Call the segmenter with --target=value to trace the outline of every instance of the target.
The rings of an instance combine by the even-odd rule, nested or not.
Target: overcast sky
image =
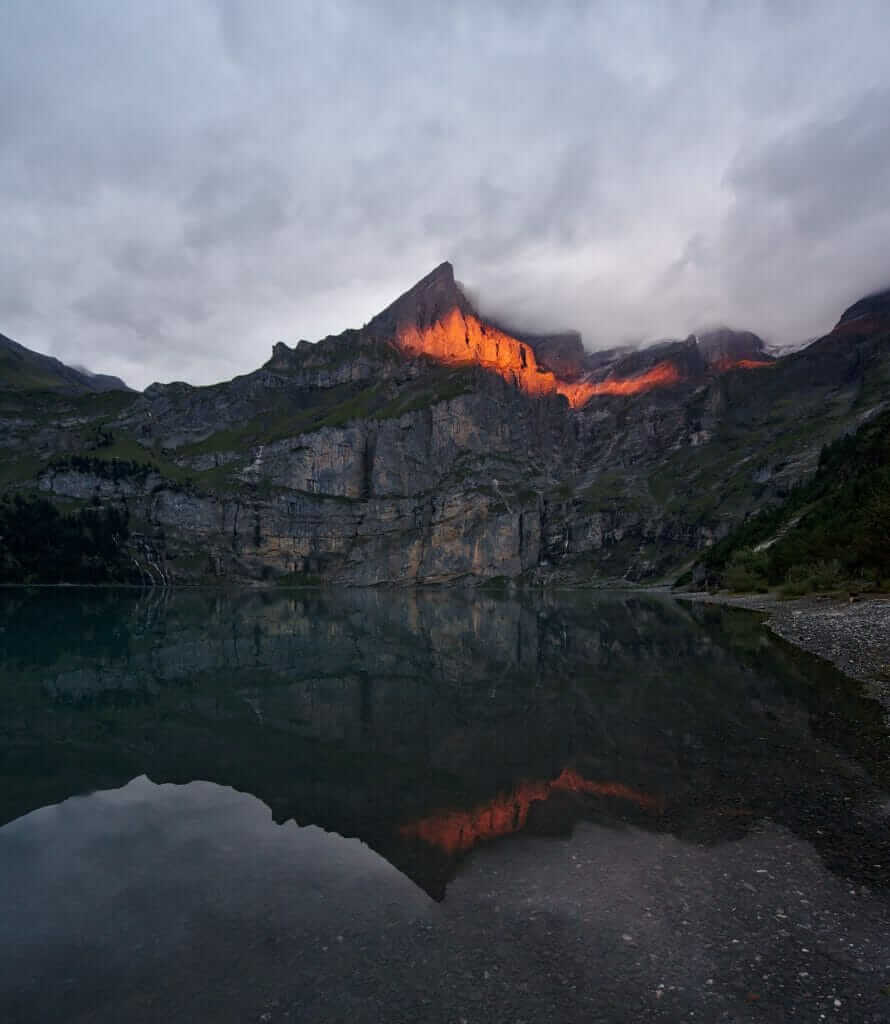
[[[144,386],[156,379],[207,383],[253,369],[267,359],[276,340],[314,339],[362,323],[445,258],[487,310],[529,327],[578,327],[591,348],[637,339],[682,336],[698,326],[728,322],[784,344],[826,332],[849,302],[890,282],[890,8],[886,0],[670,0],[597,2],[293,0],[5,0],[0,6],[0,331],[31,347]]]

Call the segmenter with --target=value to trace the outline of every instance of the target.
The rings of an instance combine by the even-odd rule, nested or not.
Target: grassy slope
[[[745,521],[724,540],[712,547],[701,560],[710,581],[739,589],[759,589],[784,584],[787,592],[804,592],[854,580],[859,584],[884,585],[890,584],[890,412],[886,412],[865,423],[856,433],[841,439],[823,449],[816,475],[808,482],[794,489],[784,501],[766,508]]]
[[[774,507],[787,501],[794,482],[814,474],[822,445],[847,436],[870,411],[883,406],[890,394],[890,331],[884,328],[862,337],[829,336],[807,349],[780,360],[774,368],[762,373],[734,372],[723,379],[728,405],[711,440],[702,446],[671,452],[651,476],[653,491],[666,500],[667,510],[688,522],[701,521],[718,530],[728,522],[735,523],[759,508]],[[724,550],[720,543],[712,551]]]
[[[730,372],[683,400],[686,424],[704,423],[710,435],[699,445],[685,444],[630,460],[619,446],[614,452],[617,468],[607,466],[593,478],[588,473],[585,487],[568,486],[567,498],[574,500],[576,509],[614,514],[616,520],[639,514],[648,530],[659,530],[658,542],[645,542],[632,530],[620,543],[603,549],[594,571],[607,571],[606,561],[645,557],[664,581],[671,581],[694,554],[689,544],[707,542],[708,535],[720,537],[759,509],[783,504],[796,483],[814,474],[823,445],[848,435],[867,414],[886,405],[890,390],[890,330],[886,323],[855,332],[833,333],[806,349],[783,358],[767,370]],[[623,416],[639,415],[635,401],[627,398],[626,407],[609,427],[614,435],[623,436]]]
[[[0,350],[0,381],[5,388],[25,391],[40,390],[50,390],[70,385],[46,368],[31,365],[13,352]]]
[[[380,420],[399,417],[405,413],[424,408],[468,392],[472,388],[473,371],[464,368],[432,367],[420,377],[405,384],[395,396],[386,384],[374,382],[360,389],[347,384],[313,392],[273,393],[263,411],[244,423],[234,427],[218,431],[201,441],[181,448],[177,454],[187,455],[243,450],[260,443],[267,443],[329,427],[342,427],[355,420],[367,418]]]
[[[73,394],[92,391],[88,377],[52,357],[34,352],[0,335],[0,388],[21,391],[63,391]]]
[[[25,489],[50,462],[64,466],[73,458],[114,464],[120,474],[141,472],[150,467],[174,484],[193,486],[206,491],[228,490],[242,485],[236,475],[243,466],[243,460],[201,471],[179,467],[169,452],[148,448],[114,424],[114,419],[139,397],[132,393],[112,392],[80,396],[62,396],[52,391],[32,391],[22,398],[10,391],[0,405],[0,413],[32,419],[37,427],[75,419],[80,420],[68,430],[66,451],[49,460],[36,454],[0,449],[0,489]],[[237,426],[218,431],[202,441],[177,449],[176,456],[237,451],[248,454],[253,446],[329,427],[341,427],[361,418],[388,419],[467,393],[472,388],[474,375],[468,368],[432,367],[426,373],[394,390],[381,381],[362,386],[344,385],[312,392],[270,391],[254,416]]]

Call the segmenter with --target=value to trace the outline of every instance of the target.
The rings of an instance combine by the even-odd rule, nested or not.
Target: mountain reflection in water
[[[890,849],[851,859],[852,849],[881,842],[861,826],[861,812],[886,784],[887,742],[878,706],[860,696],[837,673],[770,637],[750,614],[639,595],[548,594],[514,598],[490,594],[363,591],[287,592],[8,590],[0,593],[0,824],[78,794],[121,787],[143,774],[158,783],[206,780],[251,794],[267,805],[278,823],[291,820],[362,840],[438,900],[474,845],[512,834],[564,834],[580,819],[611,826],[633,825],[708,845],[738,837],[767,817],[814,843],[828,867],[885,881]]]
[[[620,783],[591,781],[583,778],[575,771],[567,768],[554,781],[521,783],[510,794],[497,796],[488,803],[468,811],[460,810],[445,811],[400,827],[400,834],[406,838],[417,838],[450,854],[466,852],[478,843],[518,832],[526,827],[531,810],[535,804],[547,801],[554,794],[569,793],[611,797],[631,801],[648,810],[657,810],[661,802],[655,797],[636,791]]]

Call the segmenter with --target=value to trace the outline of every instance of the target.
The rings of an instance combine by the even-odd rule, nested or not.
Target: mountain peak
[[[475,312],[455,280],[452,263],[445,261],[431,271],[370,321],[367,328],[372,334],[392,338],[398,335],[401,329],[408,327],[429,328],[456,310],[463,314]]]
[[[439,279],[449,281],[453,284],[455,280],[453,266],[450,262],[446,260],[441,263],[436,267],[424,278],[419,283],[433,279]]]
[[[876,292],[862,298],[846,309],[838,322],[838,326],[869,317],[890,317],[890,288],[882,291]]]

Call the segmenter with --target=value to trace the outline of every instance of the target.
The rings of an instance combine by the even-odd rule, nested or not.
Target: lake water
[[[0,590],[0,1022],[460,1021],[890,1021],[890,745],[880,708],[835,671],[777,641],[748,613],[640,595],[557,593],[516,598],[475,592]]]

